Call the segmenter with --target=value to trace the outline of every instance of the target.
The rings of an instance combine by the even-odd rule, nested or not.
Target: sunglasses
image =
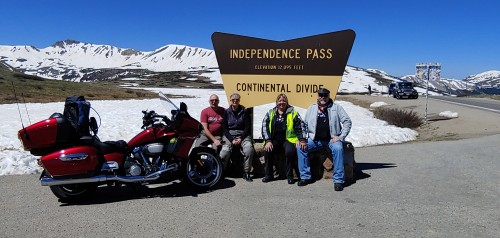
[[[231,99],[231,101],[240,101],[240,99]]]
[[[318,96],[321,97],[327,97],[330,95],[327,93],[319,93]]]
[[[211,102],[216,102],[220,100],[217,99],[210,99]]]

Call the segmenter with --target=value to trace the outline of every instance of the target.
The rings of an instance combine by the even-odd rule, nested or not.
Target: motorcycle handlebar
[[[142,113],[144,114],[143,119],[143,124],[141,127],[141,129],[143,129],[153,125],[157,123],[161,123],[163,122],[168,125],[170,123],[170,119],[166,116],[157,114],[155,111],[144,111],[143,109]]]

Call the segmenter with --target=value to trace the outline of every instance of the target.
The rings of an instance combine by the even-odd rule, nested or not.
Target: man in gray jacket
[[[351,129],[352,123],[350,118],[343,108],[339,105],[334,103],[330,96],[330,90],[321,87],[318,91],[318,96],[317,103],[312,104],[308,109],[305,116],[305,131],[308,135],[307,145],[302,145],[297,147],[299,171],[301,180],[298,182],[298,186],[304,186],[312,182],[310,169],[310,165],[308,157],[308,153],[312,151],[327,147],[331,150],[334,166],[333,180],[335,192],[343,190],[344,176],[344,166],[343,159],[344,155],[343,148],[343,143]]]

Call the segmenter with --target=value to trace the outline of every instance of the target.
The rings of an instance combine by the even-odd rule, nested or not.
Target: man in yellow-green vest
[[[265,142],[264,150],[265,168],[265,177],[261,180],[265,183],[274,180],[273,165],[273,161],[278,158],[280,158],[279,155],[284,153],[286,162],[286,175],[288,184],[294,184],[295,182],[293,175],[293,171],[295,170],[296,174],[299,175],[297,160],[297,147],[305,146],[307,141],[302,129],[303,123],[299,114],[293,107],[288,104],[288,100],[286,94],[279,94],[276,100],[276,106],[267,113],[263,120],[262,127],[262,136]]]

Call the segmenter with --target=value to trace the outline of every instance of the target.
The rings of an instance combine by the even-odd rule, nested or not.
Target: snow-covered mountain
[[[477,86],[473,83],[467,82],[462,80],[458,80],[441,78],[442,79],[430,81],[428,82],[429,88],[435,91],[441,91],[439,92],[454,94],[453,92],[461,90],[466,90],[471,92],[476,90]],[[427,81],[417,79],[415,75],[407,75],[400,78],[407,81],[414,82],[415,84],[425,88],[427,84]]]
[[[479,86],[484,88],[493,87],[500,88],[500,71],[496,70],[490,70],[492,71],[487,71],[479,74],[473,75],[470,76],[464,79],[464,80],[468,82],[477,84]]]
[[[156,50],[145,52],[108,45],[100,45],[80,42],[73,40],[58,41],[52,46],[41,49],[31,46],[0,46],[0,64],[7,68],[15,69],[27,74],[39,76],[52,79],[74,81],[92,81],[131,78],[137,78],[157,72],[180,71],[201,71],[210,69],[207,73],[201,76],[209,77],[213,83],[222,83],[218,69],[217,61],[213,50],[180,45],[167,45]],[[399,77],[392,76],[384,71],[376,69],[365,69],[353,66],[347,66],[339,89],[339,93],[366,93],[368,84],[372,87],[372,92],[386,92],[386,86],[394,81],[406,80],[415,82],[418,92],[425,92],[426,83],[417,81],[414,75]],[[476,93],[485,88],[499,88],[500,71],[489,71],[475,75],[472,75],[463,80],[456,80],[444,79],[429,82],[430,89],[440,93],[460,94],[465,93]]]
[[[450,79],[442,78],[439,80],[429,81],[429,88],[433,90],[441,93],[458,95],[465,94],[487,93],[488,94],[500,94],[500,71],[492,70],[493,71],[488,71],[478,74],[469,76],[462,80]],[[401,77],[401,79],[413,82],[417,85],[425,88],[427,81],[418,80],[415,75],[409,75]]]
[[[99,45],[79,42],[72,40],[58,41],[54,45],[41,49],[31,46],[0,46],[0,61],[27,74],[35,75],[52,79],[75,81],[79,81],[87,75],[102,69],[113,69],[117,70],[121,73],[131,70],[144,69],[157,72],[168,71],[186,71],[194,68],[217,67],[217,63],[214,52],[210,50],[180,45],[167,45],[151,52],[143,52],[131,49],[120,48],[109,45]]]

